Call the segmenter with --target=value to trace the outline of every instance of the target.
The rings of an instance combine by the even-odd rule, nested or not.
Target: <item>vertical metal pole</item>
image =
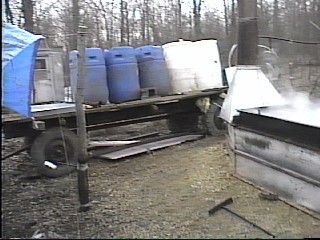
[[[85,111],[83,106],[84,98],[84,82],[86,74],[85,61],[85,46],[86,28],[81,26],[80,25],[78,36],[79,37],[78,46],[79,55],[78,60],[78,77],[77,81],[76,104],[77,128],[77,132],[79,144],[79,152],[77,169],[78,177],[78,191],[80,203],[80,211],[86,211],[90,209],[89,202],[89,192],[88,175],[87,152],[87,141],[86,126]]]
[[[257,0],[238,0],[239,23],[238,26],[238,54],[237,65],[257,65],[258,41],[258,35],[257,12]]]

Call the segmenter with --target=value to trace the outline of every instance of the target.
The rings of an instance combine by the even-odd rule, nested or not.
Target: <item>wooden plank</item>
[[[86,114],[113,111],[118,111],[122,109],[132,108],[136,107],[149,105],[153,104],[157,105],[175,103],[188,99],[217,95],[226,91],[227,87],[211,89],[200,91],[188,92],[183,94],[177,95],[172,95],[160,97],[155,97],[148,99],[142,99],[116,104],[111,103],[94,108],[89,109],[85,109]],[[35,116],[38,120],[42,120],[55,118],[60,117],[68,117],[75,116],[75,110],[67,109],[58,109],[50,108],[49,112],[43,111],[33,111]],[[15,114],[10,116],[3,114],[2,117],[2,123],[20,121],[24,122],[32,120],[29,118],[21,118],[21,116]],[[74,104],[72,103],[60,103],[63,104]],[[33,106],[32,106],[32,108],[38,108]],[[50,104],[53,106],[56,104]]]
[[[141,142],[137,140],[125,141],[117,141],[113,140],[115,141],[90,141],[89,143],[89,147],[107,147],[120,146],[136,143]]]
[[[143,144],[136,146],[132,147],[128,147],[128,148],[116,151],[106,154],[104,154],[100,156],[101,158],[110,159],[119,159],[125,157],[134,155],[162,148],[179,144],[183,142],[194,140],[198,139],[202,137],[202,135],[183,135],[185,136],[176,137],[162,140]]]
[[[31,119],[29,118],[25,118],[18,114],[3,114],[2,117],[2,122],[12,122],[19,121],[27,119]]]
[[[148,137],[152,137],[157,136],[161,133],[157,132],[150,132],[152,133],[141,134],[136,136],[132,136],[122,139],[123,141],[134,140],[142,139]]]

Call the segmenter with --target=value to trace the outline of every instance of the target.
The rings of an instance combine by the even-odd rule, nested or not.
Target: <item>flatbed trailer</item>
[[[86,132],[113,127],[158,120],[163,119],[167,119],[168,128],[173,132],[194,132],[198,130],[199,117],[201,116],[207,133],[211,135],[219,133],[221,126],[221,121],[218,117],[223,94],[226,93],[227,87],[211,89],[161,97],[151,97],[139,100],[130,101],[117,104],[108,104],[85,108],[86,122]],[[49,177],[58,177],[64,175],[73,170],[71,166],[77,163],[77,152],[78,141],[76,133],[77,125],[75,107],[74,103],[66,103],[67,108],[44,108],[41,111],[41,107],[46,105],[39,105],[40,110],[33,112],[33,118],[22,118],[16,114],[2,114],[2,122],[3,134],[6,139],[22,137],[25,139],[25,145],[30,146],[27,150],[36,162],[39,172]],[[45,160],[53,160],[61,164],[58,168],[54,170],[45,166]]]

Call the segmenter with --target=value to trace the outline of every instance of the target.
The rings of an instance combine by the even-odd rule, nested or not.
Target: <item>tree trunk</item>
[[[228,15],[226,1],[227,0],[223,0],[224,7],[224,11],[225,27],[225,35],[228,36],[229,34],[229,30]]]
[[[147,40],[147,44],[150,44],[151,42],[150,26],[150,12],[149,3],[147,2],[145,6],[146,8],[146,24]]]
[[[125,10],[126,18],[125,16],[126,20],[126,31],[127,41],[127,45],[130,45],[130,27],[129,14],[128,5],[126,2]]]
[[[24,24],[24,29],[32,33],[34,32],[34,27],[33,14],[33,10],[34,6],[33,5],[33,1],[31,0],[22,0],[22,8],[23,10],[25,23]]]
[[[13,17],[9,2],[9,0],[5,0],[5,11],[7,22],[11,23],[12,25],[13,23]]]
[[[144,44],[145,46],[146,42],[146,5],[147,1],[145,0],[144,0],[142,6],[141,5],[142,10],[141,23],[141,28],[142,44]]]
[[[98,44],[99,49],[100,48],[103,48],[101,40],[101,36],[100,25],[100,18],[99,20],[98,15],[95,16],[96,30],[96,36]]]
[[[182,19],[181,0],[178,0],[178,17],[177,15],[178,19],[178,36],[179,40],[181,38],[183,38],[182,27],[182,21],[181,17]]]
[[[153,9],[153,14],[151,16],[151,21],[150,26],[152,30],[153,41],[155,45],[161,45],[160,37],[159,34],[159,30],[158,25],[162,25],[160,24],[156,21],[156,16],[155,18],[156,12],[154,7]]]
[[[120,22],[120,42],[121,46],[124,46],[125,44],[125,14],[124,12],[125,2],[122,0],[120,2],[120,15],[121,13]]]
[[[231,7],[231,34],[230,38],[231,36],[231,40],[234,44],[235,43],[237,39],[236,29],[236,25],[235,8],[235,0],[232,0]]]
[[[110,28],[110,37],[109,46],[110,48],[113,47],[114,37],[113,28],[114,30],[114,20],[113,22],[114,15],[113,17],[114,11],[114,0],[111,3],[111,13]]]
[[[278,7],[279,2],[278,0],[274,0],[274,1],[273,5],[274,3],[273,19],[273,35],[275,36],[279,36],[280,31],[279,26],[279,5]]]
[[[130,21],[130,39],[131,45],[136,45],[137,43],[135,33],[136,29],[136,25],[135,21],[136,17],[136,6],[134,6],[132,10],[132,15],[133,21]]]
[[[77,49],[78,37],[77,38],[79,23],[80,19],[79,6],[79,0],[72,0],[72,33],[71,42],[69,43],[70,47],[70,50],[75,50]]]
[[[199,0],[197,3],[197,0],[193,0],[193,6],[194,22],[194,26],[195,40],[199,39],[202,37],[201,24],[200,26],[201,14],[201,0]]]

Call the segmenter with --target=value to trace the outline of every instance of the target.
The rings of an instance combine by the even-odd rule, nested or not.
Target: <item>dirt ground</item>
[[[83,213],[78,213],[77,177],[76,173],[57,179],[38,178],[32,179],[23,178],[28,167],[25,163],[31,161],[25,153],[10,158],[2,162],[2,238],[31,238],[36,231],[49,235],[64,238],[273,238],[267,234],[223,209],[210,216],[208,212],[212,207],[230,197],[235,201],[228,207],[279,238],[295,238],[320,237],[320,221],[307,214],[280,201],[270,201],[259,197],[260,190],[233,177],[231,163],[226,150],[224,137],[205,137],[203,139],[116,161],[93,159],[89,161],[89,176],[91,211]],[[1,154],[6,154],[16,148],[22,143],[21,139],[3,141]],[[160,125],[153,123],[141,130],[158,130]],[[139,131],[129,127],[121,133],[135,134]],[[113,134],[119,134],[119,130],[108,133],[111,139]]]

